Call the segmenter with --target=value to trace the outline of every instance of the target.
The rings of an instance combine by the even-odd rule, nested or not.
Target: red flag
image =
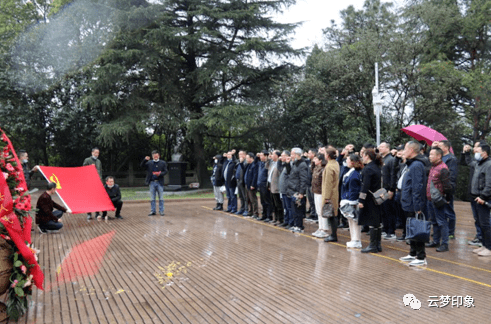
[[[79,167],[57,167],[39,166],[41,172],[46,179],[57,184],[57,192],[60,198],[67,207],[74,213],[83,213],[101,211],[115,210],[114,206],[111,201],[105,189],[100,180],[100,178],[94,165]]]

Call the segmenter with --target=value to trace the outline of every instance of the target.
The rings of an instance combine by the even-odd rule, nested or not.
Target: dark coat
[[[257,156],[254,161],[246,166],[246,170],[245,172],[244,179],[246,186],[246,188],[250,190],[251,187],[254,187],[254,189],[257,189],[257,185],[258,167],[259,158]]]
[[[36,205],[37,210],[35,223],[39,225],[43,225],[51,221],[58,222],[58,218],[53,215],[53,207],[66,213],[67,209],[59,205],[53,201],[50,195],[45,191],[39,198]]]
[[[237,181],[237,186],[242,187],[245,185],[244,178],[246,166],[247,164],[245,160],[242,162],[238,161],[237,164],[235,173],[235,177]]]
[[[354,170],[349,176],[343,178],[342,181],[341,200],[344,200],[355,201],[359,198],[359,194],[361,190],[361,175],[359,171],[358,170]]]
[[[450,174],[450,183],[453,189],[452,195],[453,193],[454,195],[456,189],[458,172],[458,163],[456,157],[452,154],[450,153],[442,157],[443,162],[446,164],[449,170]]]
[[[217,163],[214,164],[213,169],[213,173],[211,179],[214,186],[220,187],[224,185],[223,168],[223,164],[226,159],[226,157],[220,156],[217,159]]]
[[[402,182],[401,197],[401,207],[406,212],[414,212],[423,211],[426,203],[426,192],[427,176],[425,164],[425,161],[421,155],[419,155],[414,158],[407,160],[406,163],[408,170],[405,174]]]
[[[395,166],[395,158],[389,153],[383,158],[382,175],[382,182],[383,180],[382,186],[388,191],[396,192],[395,191],[395,182],[393,178],[394,177],[393,172],[393,170]]]
[[[268,176],[269,162],[265,162],[259,161],[258,165],[258,169],[257,186],[259,187],[261,186],[266,187],[267,185]]]
[[[113,203],[114,204],[119,203],[117,202],[121,201],[121,193],[119,185],[115,184],[114,185],[112,188],[109,188],[106,183],[104,186],[109,197]]]
[[[491,158],[488,157],[486,160],[479,161],[476,166],[472,180],[471,194],[473,198],[479,197],[486,201],[491,201]]]
[[[306,194],[308,186],[309,186],[308,181],[308,166],[303,157],[299,160],[296,160],[293,164],[291,168],[288,180],[287,191],[288,196],[292,196],[297,193],[304,195]]]
[[[362,183],[358,201],[364,205],[364,208],[360,209],[360,213],[358,223],[360,225],[379,227],[381,222],[381,210],[380,206],[375,204],[375,200],[372,193],[380,189],[381,187],[381,168],[373,161],[364,167],[361,173]]]
[[[153,172],[160,172],[160,173],[157,177],[158,182],[163,186],[164,186],[164,177],[168,172],[167,165],[165,161],[161,160],[158,161],[154,169],[155,162],[152,159],[148,160],[148,162],[145,158],[141,163],[141,167],[147,170],[147,175],[145,181],[145,185],[149,185],[152,180],[153,176]]]
[[[22,163],[23,171],[25,179],[27,186],[28,189],[30,189],[31,183],[31,179],[34,172],[34,171],[31,170],[29,164],[27,163]]]
[[[279,180],[280,193],[283,195],[287,195],[289,174],[291,170],[291,166],[290,162],[282,162],[281,165],[281,171],[280,175]]]
[[[467,152],[462,154],[460,160],[460,164],[466,166],[466,164],[469,168],[469,175],[468,188],[467,197],[470,201],[471,197],[471,188],[472,180],[475,168],[477,164],[477,162],[469,152]]]
[[[226,160],[223,166],[223,170],[225,182],[226,187],[234,188],[237,186],[237,182],[235,177],[236,165],[236,161],[235,156],[234,158],[230,160]],[[226,175],[225,173],[226,170]]]

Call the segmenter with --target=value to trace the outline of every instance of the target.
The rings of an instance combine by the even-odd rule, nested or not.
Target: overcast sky
[[[294,36],[294,40],[292,44],[294,48],[311,47],[316,43],[321,45],[322,41],[322,30],[330,25],[330,21],[335,20],[338,24],[340,21],[340,11],[352,4],[358,10],[362,9],[365,0],[297,0],[296,5],[290,7],[284,14],[277,17],[277,20],[284,23],[289,22],[304,22],[302,26],[298,27]]]

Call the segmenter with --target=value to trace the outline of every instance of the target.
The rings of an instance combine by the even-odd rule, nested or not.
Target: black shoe
[[[288,227],[288,223],[285,222],[279,225],[280,227],[284,227],[284,228]]]
[[[219,207],[219,203],[217,203],[215,207],[214,206],[213,210],[217,210]]]
[[[120,215],[116,215],[115,218],[118,219],[122,219],[124,218]]]
[[[405,236],[399,236],[395,239],[398,241],[405,241]]]
[[[164,212],[160,212],[160,216],[164,216],[165,215]]]
[[[218,208],[215,210],[219,210],[219,211],[223,210],[223,204],[219,204]]]
[[[152,212],[147,215],[149,216],[154,216],[157,214],[154,212]]]
[[[378,252],[382,252],[381,238],[382,228],[375,229],[377,230],[376,236],[377,248]]]
[[[360,251],[363,253],[378,253],[378,250],[376,246],[375,246],[370,245]]]
[[[447,244],[443,244],[435,250],[438,252],[444,252],[449,251],[448,245]]]
[[[380,229],[373,228],[369,228],[370,240],[370,245],[360,251],[363,253],[378,253],[377,241],[378,231]]]
[[[99,217],[100,215],[99,211],[98,213],[97,211],[95,214],[95,217]]]
[[[268,217],[269,218],[264,219],[264,222],[271,222],[272,220],[272,219]]]
[[[433,241],[429,243],[426,243],[425,245],[426,247],[431,248],[439,248],[440,246],[440,244],[434,241]],[[448,251],[448,248],[447,249]]]
[[[257,219],[260,221],[265,221],[267,218],[263,216],[263,217]]]
[[[337,239],[337,237],[335,237],[331,235],[327,237],[323,240],[326,242],[335,242],[339,241]]]

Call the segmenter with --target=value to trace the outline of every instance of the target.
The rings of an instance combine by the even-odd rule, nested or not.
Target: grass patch
[[[164,191],[164,200],[177,199],[185,199],[210,198],[214,198],[213,192],[210,188],[210,190],[190,191],[183,192],[181,191],[174,192]],[[146,200],[150,201],[149,191],[148,187],[139,187],[137,188],[121,188],[122,200]]]

